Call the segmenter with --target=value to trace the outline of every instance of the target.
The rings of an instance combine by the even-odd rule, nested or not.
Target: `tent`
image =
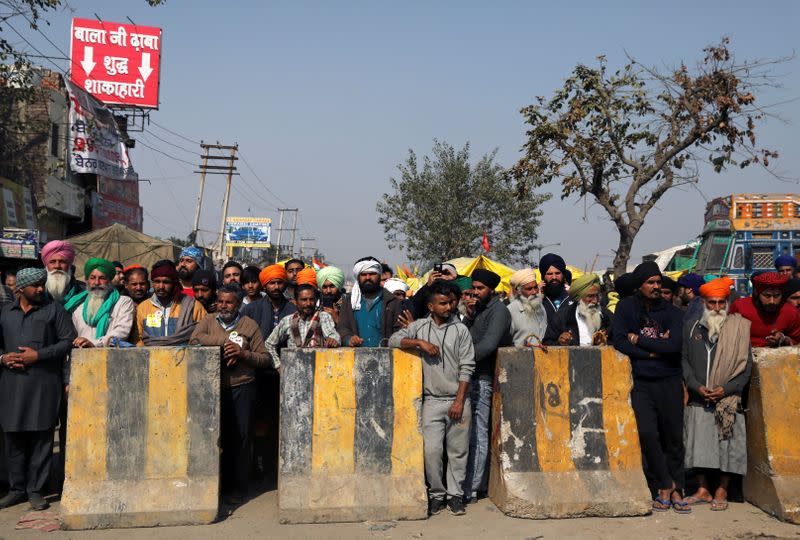
[[[81,272],[86,261],[93,257],[100,257],[113,261],[119,261],[125,266],[137,263],[149,269],[157,260],[168,259],[175,261],[180,248],[168,241],[159,239],[133,230],[119,223],[110,226],[65,239],[73,245],[76,251],[75,265],[78,275],[82,278]]]
[[[475,258],[463,257],[453,259],[445,262],[455,265],[459,275],[463,275],[470,276],[475,269],[481,268],[496,272],[501,278],[501,282],[496,291],[508,293],[511,289],[509,282],[509,278],[516,270],[497,262],[493,261],[482,254]],[[429,272],[418,278],[407,277],[404,273],[397,275],[406,282],[412,290],[416,291],[426,282]],[[584,272],[572,266],[566,267],[571,271],[574,279],[584,274]],[[537,280],[541,282],[541,277],[537,269]]]

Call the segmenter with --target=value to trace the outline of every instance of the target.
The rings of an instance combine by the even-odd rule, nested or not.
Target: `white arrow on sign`
[[[146,82],[153,70],[150,66],[150,53],[142,53],[141,65],[138,69],[144,81]]]
[[[93,47],[85,47],[84,52],[84,59],[80,63],[85,71],[87,78],[91,72],[96,64],[93,60]]]

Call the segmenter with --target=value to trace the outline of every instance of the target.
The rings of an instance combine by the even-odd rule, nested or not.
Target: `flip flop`
[[[692,509],[689,503],[682,501],[672,501],[672,509],[677,513],[682,514],[686,514],[691,513]]]
[[[672,502],[670,500],[666,500],[656,497],[653,501],[652,510],[656,512],[668,512],[672,506]],[[657,503],[661,505],[663,506],[657,506]]]
[[[691,506],[702,505],[707,504],[711,504],[711,501],[699,498],[700,497],[691,496],[683,499],[683,501]]]
[[[728,502],[726,501],[719,501],[715,499],[711,501],[711,510],[714,511],[724,511],[728,509]]]

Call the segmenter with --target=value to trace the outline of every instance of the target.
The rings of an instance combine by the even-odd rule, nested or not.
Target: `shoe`
[[[29,500],[32,510],[37,511],[42,511],[47,509],[50,505],[42,495],[38,493],[33,493],[29,496]]]
[[[0,509],[11,507],[24,501],[26,497],[25,493],[21,492],[10,492],[0,499]]]
[[[454,515],[465,515],[465,508],[462,497],[457,497],[455,498],[450,498],[447,504],[449,511]]]
[[[440,499],[431,499],[429,502],[429,515],[433,516],[438,514],[444,509],[446,505],[444,500]]]

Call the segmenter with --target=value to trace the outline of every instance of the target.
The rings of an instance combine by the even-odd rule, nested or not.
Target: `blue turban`
[[[199,247],[195,246],[187,246],[182,249],[180,253],[179,258],[188,257],[194,259],[200,266],[203,259],[203,252]]]
[[[699,295],[699,288],[706,283],[705,282],[704,277],[694,273],[689,273],[682,276],[678,279],[678,285],[691,289],[695,295]]]
[[[564,259],[559,255],[551,253],[548,253],[541,258],[539,264],[539,270],[543,279],[548,269],[552,266],[560,270],[564,277],[567,284],[571,284],[572,280],[572,274],[567,268]]]
[[[777,269],[781,267],[785,267],[788,266],[793,268],[797,268],[797,261],[794,257],[787,255],[781,255],[775,259],[775,268]]]
[[[25,268],[17,272],[17,278],[16,287],[20,289],[40,283],[44,283],[47,278],[47,271],[43,268]]]

